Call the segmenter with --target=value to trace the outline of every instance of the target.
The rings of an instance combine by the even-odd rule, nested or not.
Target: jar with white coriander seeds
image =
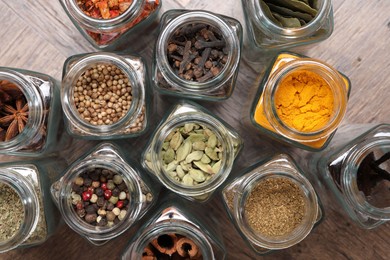
[[[97,53],[84,54],[73,56],[67,59],[64,65],[62,86],[61,91],[61,97],[62,105],[65,116],[66,129],[72,136],[87,139],[107,139],[128,138],[138,136],[145,132],[148,124],[148,118],[150,106],[146,66],[142,58],[126,55],[121,55],[103,52]]]
[[[165,117],[156,129],[145,149],[142,156],[142,163],[145,169],[152,173],[166,188],[190,200],[205,201],[210,198],[213,193],[226,179],[230,173],[235,159],[243,145],[241,137],[229,126],[202,107],[192,102],[182,101],[173,107],[173,108]]]
[[[242,36],[242,28],[240,23],[235,19],[225,16],[204,11],[196,10],[192,11],[184,10],[171,10],[164,13],[160,25],[160,31],[155,48],[153,66],[153,82],[158,91],[164,94],[171,95],[193,99],[201,99],[217,101],[223,100],[229,98],[233,92],[237,77],[241,54]]]
[[[301,171],[295,164],[289,156],[281,154],[274,157],[269,161],[259,163],[245,170],[242,175],[226,186],[222,191],[226,209],[241,235],[251,248],[256,252],[260,254],[265,254],[275,250],[285,249],[298,243],[308,236],[314,226],[320,223],[323,216],[320,201],[314,189],[311,184]]]
[[[154,193],[151,189],[146,178],[135,168],[135,163],[131,162],[124,158],[121,149],[109,143],[103,143],[94,148],[93,150],[75,162],[65,171],[64,176],[52,185],[51,189],[52,197],[56,203],[66,224],[72,229],[93,244],[99,246],[119,236],[129,228],[144,215],[154,202]]]

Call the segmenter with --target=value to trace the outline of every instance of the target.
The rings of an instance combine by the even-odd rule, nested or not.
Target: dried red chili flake
[[[124,13],[129,7],[132,4],[133,0],[78,0],[77,3],[80,9],[87,15],[93,18],[100,19],[111,19],[116,17]]]

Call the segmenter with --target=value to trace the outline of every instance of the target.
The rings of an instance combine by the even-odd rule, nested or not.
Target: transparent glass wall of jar
[[[99,246],[119,236],[129,228],[145,214],[155,201],[154,196],[157,192],[150,188],[147,178],[136,168],[134,163],[124,157],[120,148],[110,143],[102,143],[75,162],[65,171],[64,176],[51,186],[51,194],[59,209],[67,225],[94,245]]]
[[[193,99],[202,99],[218,101],[226,99],[231,96],[236,82],[241,55],[242,37],[242,27],[239,21],[229,17],[204,11],[170,10],[163,14],[160,25],[159,34],[154,51],[153,72],[153,81],[154,85],[158,91],[164,94],[171,95]],[[181,32],[191,34],[198,34],[192,41],[191,46],[184,47],[192,39],[189,39],[185,42],[180,42],[172,39],[172,37],[179,37]],[[222,51],[217,51],[223,41],[225,45]],[[194,26],[191,29],[185,30],[188,26]],[[221,40],[215,37],[220,34]],[[174,67],[176,63],[181,63],[176,67]],[[205,33],[200,35],[203,29]],[[205,44],[202,48],[201,44]]]
[[[368,125],[347,125],[341,128],[328,148],[319,154],[312,157],[310,161],[310,168],[317,172],[321,179],[332,193],[350,218],[361,227],[368,229],[374,228],[382,224],[390,219],[390,192],[389,194],[390,180],[389,176],[390,170],[390,125],[386,124],[380,125],[366,124]]]
[[[298,54],[287,52],[281,52],[277,57],[272,60],[259,86],[250,110],[250,120],[254,126],[258,128],[261,132],[279,141],[285,142],[297,147],[311,151],[318,151],[324,149],[329,143],[342,120],[346,112],[348,98],[351,90],[351,84],[348,77],[337,71],[329,65],[321,61],[312,58],[308,58]],[[300,81],[299,77],[293,75],[300,75],[307,77],[315,77],[324,81],[329,87],[329,96],[333,98],[332,105],[328,109],[329,116],[326,122],[316,129],[302,130],[287,123],[281,116],[292,119],[293,123],[297,122],[303,125],[309,125],[314,124],[320,119],[325,108],[317,109],[308,99],[299,113],[295,118],[293,114],[295,103],[291,101],[291,106],[284,108],[285,102],[279,98],[278,105],[276,99],[279,88],[286,90],[288,87],[295,88],[293,84],[288,83],[288,77],[296,78]],[[303,85],[302,90],[297,91],[303,100],[314,93],[317,81],[314,80],[304,84],[304,81],[296,83]],[[291,97],[291,100],[297,95],[292,95],[287,91],[281,94],[285,98]],[[316,101],[318,106],[325,105],[321,102],[327,102],[327,99]],[[305,92],[304,87],[310,88],[313,92]],[[315,96],[310,100],[315,100]],[[311,120],[309,114],[313,116]]]
[[[142,0],[124,1],[121,3],[107,3],[107,1],[101,1],[83,0],[79,1],[73,0],[59,0],[69,17],[75,26],[80,32],[95,48],[104,49],[115,49],[132,33],[139,35],[143,29],[158,18],[158,13],[161,7],[162,0]],[[81,7],[84,7],[89,10],[82,10]]]
[[[64,64],[61,97],[62,106],[65,116],[66,129],[72,136],[85,139],[111,139],[135,137],[144,133],[148,125],[148,120],[152,102],[150,98],[148,85],[146,64],[142,58],[126,55],[119,55],[111,53],[102,52],[98,53],[93,53],[76,55],[68,58]],[[108,71],[109,67],[116,67],[122,79],[118,79],[113,71]],[[97,74],[88,76],[85,74],[96,70]],[[96,67],[101,65],[101,69]]]
[[[276,156],[265,162],[260,162],[244,170],[240,177],[237,178],[225,187],[222,192],[226,208],[233,222],[241,235],[251,248],[259,254],[265,254],[271,252],[271,250],[278,250],[290,247],[298,243],[308,236],[314,226],[320,223],[323,216],[321,203],[313,187],[303,173],[289,156],[282,154]],[[283,230],[290,230],[288,233],[272,236],[267,233],[262,233],[253,226],[249,220],[250,216],[248,205],[250,200],[261,203],[262,199],[256,200],[249,199],[258,185],[265,181],[274,181],[278,182],[282,179],[282,182],[277,184],[279,187],[283,187],[283,191],[268,191],[267,198],[263,201],[270,201],[270,206],[274,208],[278,204],[280,211],[271,214],[279,214],[278,219],[282,219],[286,216],[279,215],[285,213],[282,209],[288,208],[287,201],[291,202],[297,200],[298,196],[282,195],[291,197],[294,199],[282,199],[287,202],[279,203],[271,200],[282,194],[292,186],[295,186],[301,193],[304,206],[302,217],[295,227],[291,231],[285,223],[292,222],[295,217],[289,217],[286,222],[274,223],[270,216],[266,214],[261,218],[273,223],[267,222],[267,225],[259,223],[270,228],[277,228],[284,225]],[[265,211],[259,208],[256,214]],[[283,182],[289,183],[287,187]],[[267,205],[261,205],[262,208]],[[259,216],[255,217],[259,220]],[[261,230],[265,232],[269,231]]]
[[[0,154],[36,157],[54,152],[56,148],[56,143],[61,137],[58,127],[61,119],[61,115],[58,84],[53,78],[44,74],[20,69],[0,67]]]
[[[306,7],[289,6],[288,8],[282,5],[281,7],[277,6],[281,2],[277,2],[258,0],[242,0],[246,23],[248,47],[255,50],[265,51],[274,50],[274,51],[322,41],[329,37],[332,34],[334,26],[331,0],[307,1],[309,5],[305,3],[297,3],[301,5],[307,5]],[[293,27],[285,27],[273,19],[270,19],[270,12],[280,12],[290,17],[294,17],[298,14],[298,19],[302,22],[302,10],[308,10],[317,9],[316,15],[301,26]],[[272,9],[270,10],[268,4],[272,3]],[[303,14],[304,18],[309,14]]]
[[[5,252],[17,248],[22,248],[39,245],[46,241],[54,231],[59,222],[59,216],[50,197],[50,185],[52,176],[57,176],[58,174],[52,167],[53,158],[47,161],[23,162],[16,162],[0,164],[0,184],[2,185],[1,192],[1,207],[6,206],[2,203],[8,203],[4,198],[5,194],[4,185],[6,185],[14,190],[20,199],[22,204],[21,212],[9,211],[7,216],[3,211],[1,220],[2,232],[6,232],[5,229],[9,222],[14,223],[18,216],[17,214],[21,214],[21,223],[20,227],[15,227],[14,235],[9,239],[5,241],[0,241],[0,252]],[[60,169],[64,165],[59,162],[56,165],[56,170]]]
[[[161,255],[171,254],[174,259],[201,259],[206,260],[225,259],[225,254],[224,246],[217,237],[210,232],[196,220],[192,218],[179,208],[175,206],[169,206],[165,208],[160,207],[158,213],[147,222],[134,237],[122,255],[121,260],[140,259],[144,256],[157,257],[161,257]]]
[[[241,149],[243,144],[241,138],[236,131],[202,107],[194,103],[186,101],[182,101],[173,107],[173,108],[164,118],[156,129],[145,149],[142,156],[142,165],[168,189],[188,199],[203,202],[210,198],[213,193],[226,179],[231,171],[235,158]]]

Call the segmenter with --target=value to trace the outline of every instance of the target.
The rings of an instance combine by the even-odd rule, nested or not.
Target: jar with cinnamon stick
[[[195,220],[186,215],[183,211],[178,208],[173,206],[169,206],[160,211],[143,226],[131,242],[122,255],[122,260],[141,259],[187,259],[202,260],[225,259],[225,252],[223,244],[211,233]]]
[[[55,151],[57,143],[61,136],[59,133],[58,128],[61,118],[58,83],[50,76],[36,72],[18,69],[0,67],[0,154],[36,157],[48,154]]]

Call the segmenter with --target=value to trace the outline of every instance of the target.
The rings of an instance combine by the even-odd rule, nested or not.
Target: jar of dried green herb
[[[48,237],[52,234],[59,220],[59,215],[55,213],[55,208],[50,197],[50,193],[49,189],[50,181],[49,177],[56,174],[52,167],[47,165],[27,162],[13,162],[0,165],[0,224],[1,228],[0,233],[0,253],[8,251],[17,248],[21,248],[39,245],[46,241]],[[56,164],[57,169],[62,164]]]
[[[164,94],[194,99],[200,99],[213,100],[217,101],[226,99],[231,96],[236,82],[241,53],[242,37],[242,28],[240,23],[235,19],[225,16],[204,11],[171,10],[164,13],[160,25],[160,32],[155,46],[153,66],[153,82],[158,91]]]
[[[322,212],[319,200],[314,189],[309,181],[303,174],[290,157],[285,155],[279,155],[266,162],[259,163],[245,170],[241,176],[226,186],[223,190],[224,201],[229,214],[232,219],[236,224],[240,233],[250,246],[259,254],[264,254],[274,250],[282,249],[290,247],[302,241],[311,231],[314,226],[319,223],[322,218]]]
[[[246,23],[248,38],[248,44],[249,49],[262,51],[277,50],[295,47],[300,45],[318,42],[324,40],[330,36],[333,31],[333,14],[331,0],[309,0],[305,1],[295,0],[280,0],[276,1],[264,0],[242,0]]]
[[[382,125],[347,125],[341,128],[334,138],[334,142],[325,150],[319,154],[312,157],[310,165],[313,171],[318,171],[321,179],[335,196],[342,207],[353,221],[363,228],[369,229],[374,228],[390,220],[390,124],[384,124]]]
[[[95,245],[99,246],[120,235],[129,228],[143,216],[152,205],[154,201],[155,190],[151,190],[147,177],[142,176],[133,162],[124,157],[120,148],[109,143],[103,143],[98,146],[75,162],[65,171],[64,176],[51,186],[51,191],[52,197],[57,204],[65,222],[69,227]]]
[[[225,259],[225,250],[223,245],[216,235],[196,220],[187,215],[178,208],[173,206],[161,207],[154,217],[151,218],[139,231],[122,254],[122,260],[141,259],[201,259],[205,260],[220,259]]]
[[[59,98],[59,91],[57,82],[49,76],[40,73],[19,69],[0,67],[0,154],[36,157],[48,154],[55,151],[56,144],[59,140],[58,128],[61,117]]]
[[[97,53],[83,54],[72,56],[65,61],[63,72],[63,77],[61,93],[61,98],[62,106],[65,117],[66,129],[72,135],[79,138],[90,139],[113,139],[135,137],[143,134],[146,130],[148,123],[148,117],[151,104],[146,76],[147,74],[146,65],[142,58],[132,56],[101,52]]]
[[[172,111],[168,113],[156,129],[145,150],[142,157],[142,163],[145,169],[152,173],[166,187],[172,191],[181,195],[190,200],[204,201],[208,199],[212,194],[226,179],[231,171],[235,159],[243,145],[241,137],[229,126],[221,120],[212,115],[209,111],[192,102],[185,102],[183,101],[173,107]]]

